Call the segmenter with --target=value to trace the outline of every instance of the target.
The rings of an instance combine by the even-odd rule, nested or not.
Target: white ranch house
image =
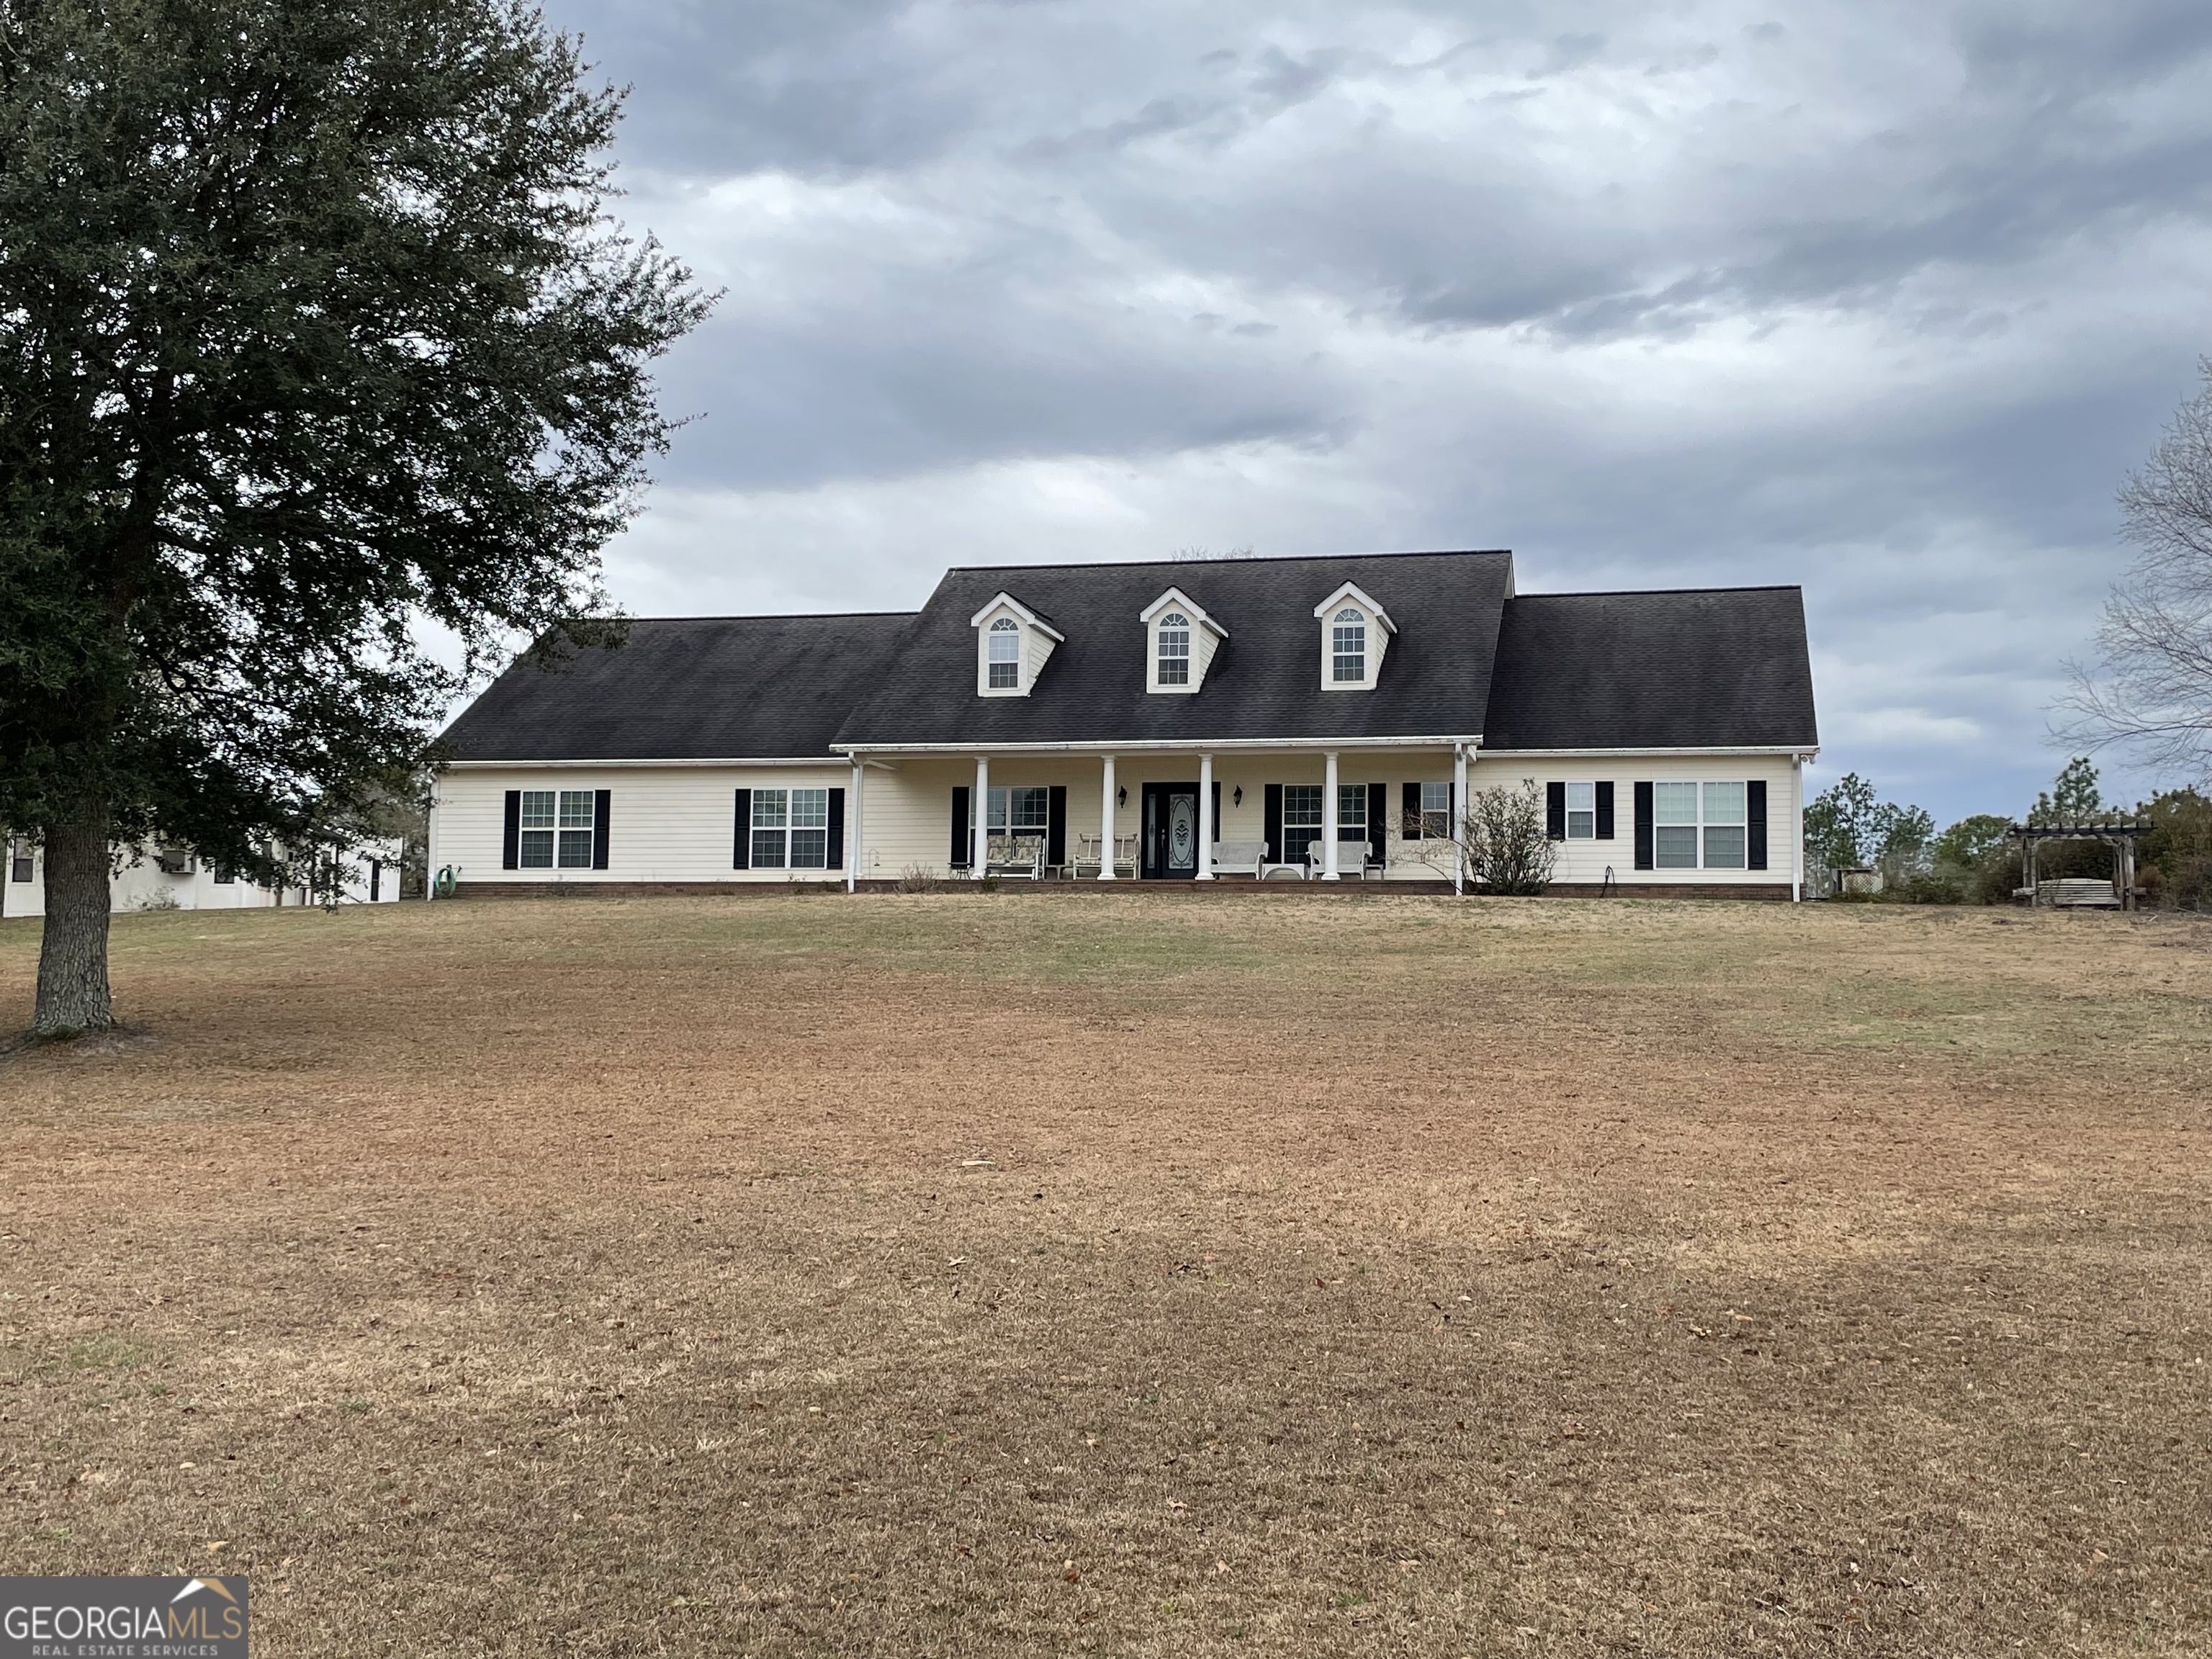
[[[1461,873],[1446,829],[1471,788],[1539,783],[1557,847],[1557,889],[1797,898],[1802,890],[1802,770],[1818,744],[1802,596],[1796,587],[1517,596],[1510,552],[951,569],[919,613],[638,620],[621,648],[584,650],[558,669],[511,668],[451,726],[432,814],[430,859],[468,893],[894,881],[906,875],[1085,881],[1456,882]]]

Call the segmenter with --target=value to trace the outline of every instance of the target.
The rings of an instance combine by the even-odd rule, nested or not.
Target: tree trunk
[[[110,1028],[114,1024],[106,967],[111,896],[111,861],[105,820],[50,826],[44,834],[46,906],[33,1031],[39,1037],[59,1037]]]

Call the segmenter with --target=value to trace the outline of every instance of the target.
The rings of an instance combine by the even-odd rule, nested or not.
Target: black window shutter
[[[952,791],[951,821],[951,867],[960,869],[970,868],[972,865],[972,844],[969,813],[970,786],[955,786]]]
[[[1061,866],[1066,863],[1066,838],[1067,790],[1066,786],[1051,786],[1048,789],[1048,826],[1046,863],[1052,866]]]
[[[611,790],[601,789],[594,792],[594,835],[592,867],[596,870],[608,869],[608,847],[611,820]]]
[[[1767,807],[1767,785],[1765,780],[1751,780],[1747,782],[1747,867],[1761,871],[1768,868]]]
[[[519,867],[520,807],[520,790],[505,791],[503,854],[502,868],[512,870]]]
[[[1640,781],[1634,783],[1634,868],[1640,870],[1654,869],[1653,853],[1654,793],[1652,782]]]
[[[842,870],[845,860],[845,815],[846,789],[833,787],[829,792],[826,862],[827,867],[833,871]]]
[[[1546,787],[1547,835],[1550,841],[1563,842],[1566,837],[1566,786],[1565,781],[1548,781]]]
[[[1423,839],[1424,829],[1421,805],[1422,786],[1416,781],[1403,784],[1401,792],[1403,822],[1401,834],[1408,841]]]
[[[1387,836],[1388,785],[1379,781],[1369,784],[1367,823],[1369,862],[1378,866],[1386,865],[1388,859]]]
[[[749,788],[738,788],[735,792],[735,826],[732,868],[750,869],[750,814],[752,791]]]
[[[1218,842],[1223,839],[1222,797],[1222,785],[1218,781],[1212,783],[1211,820],[1213,840]]]
[[[1595,834],[1597,840],[1609,841],[1615,838],[1615,817],[1614,786],[1613,781],[1599,781],[1595,787]]]
[[[1278,782],[1265,785],[1263,833],[1266,844],[1266,860],[1270,863],[1281,862],[1283,811],[1283,786]]]

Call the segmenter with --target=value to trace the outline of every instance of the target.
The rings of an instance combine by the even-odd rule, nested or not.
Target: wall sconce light
[[[1241,785],[1235,787],[1232,793],[1233,804],[1241,807],[1243,794]]]
[[[1117,805],[1126,806],[1127,797],[1127,792],[1125,785],[1117,788]]]

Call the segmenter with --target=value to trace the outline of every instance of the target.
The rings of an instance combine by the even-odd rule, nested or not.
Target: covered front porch
[[[1175,749],[1009,749],[970,753],[854,752],[846,872],[848,886],[918,869],[941,878],[1106,883],[1461,882],[1458,849],[1449,836],[1454,802],[1465,799],[1470,744],[1443,741]]]

